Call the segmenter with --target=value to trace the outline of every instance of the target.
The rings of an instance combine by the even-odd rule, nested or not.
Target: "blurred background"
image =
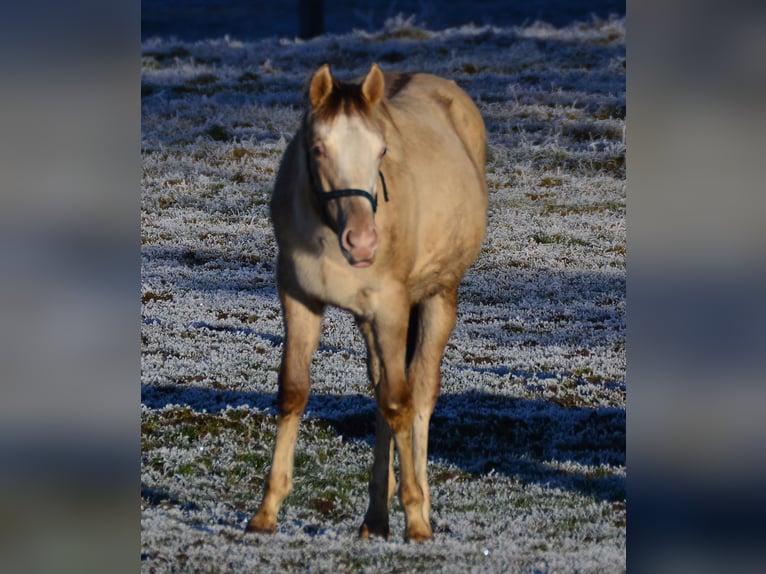
[[[272,36],[287,37],[301,36],[299,12],[315,10],[323,14],[324,32],[332,34],[342,34],[357,29],[370,31],[380,29],[386,19],[397,15],[414,16],[417,23],[429,29],[437,30],[469,23],[506,27],[541,20],[559,27],[576,20],[588,20],[594,15],[606,19],[610,14],[625,15],[625,0],[476,0],[472,1],[426,0],[261,0],[141,0],[142,38],[157,36],[172,36],[188,41],[229,36],[243,41]]]
[[[140,371],[140,40],[145,37],[172,35],[188,41],[227,34],[244,41],[269,35],[296,37],[299,33],[297,2],[156,1],[32,0],[5,6],[0,24],[0,147],[0,367],[0,568],[8,572],[134,572],[140,569],[139,455]],[[766,260],[764,168],[766,121],[766,18],[763,3],[677,0],[648,0],[628,5],[628,465],[629,469],[628,556],[632,572],[754,572],[762,570],[766,427],[763,358],[766,354]],[[514,25],[541,19],[557,25],[620,11],[620,4],[596,0],[588,2],[358,2],[325,0],[324,27],[330,33],[376,28],[395,13],[413,14],[429,29],[466,23]]]

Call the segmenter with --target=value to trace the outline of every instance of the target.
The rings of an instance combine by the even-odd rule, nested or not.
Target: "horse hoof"
[[[389,538],[389,530],[388,526],[373,526],[365,522],[360,528],[359,534],[362,539],[367,540],[371,537],[379,537],[388,540]]]
[[[429,527],[428,529],[413,529],[405,533],[405,539],[409,542],[422,543],[433,539],[434,537],[432,532]]]
[[[276,531],[276,522],[267,520],[260,516],[257,515],[250,520],[245,529],[245,533],[270,534],[274,534]]]

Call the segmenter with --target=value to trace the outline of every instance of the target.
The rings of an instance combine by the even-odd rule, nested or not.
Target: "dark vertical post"
[[[301,38],[308,39],[320,35],[324,32],[323,27],[323,12],[324,0],[299,0],[299,34]]]

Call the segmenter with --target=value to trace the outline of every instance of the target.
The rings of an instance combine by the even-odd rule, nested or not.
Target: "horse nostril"
[[[349,228],[343,232],[342,241],[343,246],[346,250],[351,252],[357,250],[373,250],[377,247],[378,241],[378,236],[377,231],[374,226],[358,229]]]
[[[345,249],[349,251],[353,248],[354,244],[351,237],[352,235],[352,229],[348,229],[344,231],[342,238],[342,244]]]

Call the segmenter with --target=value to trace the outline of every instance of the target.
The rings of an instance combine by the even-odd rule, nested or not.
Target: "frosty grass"
[[[539,23],[523,28],[464,27],[431,32],[400,16],[375,33],[359,32],[304,41],[273,38],[249,43],[227,38],[191,43],[155,38],[142,43],[142,567],[145,572],[309,571],[314,572],[619,572],[625,570],[625,276],[625,19],[595,20],[558,29]],[[342,79],[363,75],[374,61],[386,70],[427,71],[454,79],[476,100],[488,127],[489,221],[483,249],[461,285],[458,322],[444,357],[442,393],[431,424],[430,465],[435,541],[421,545],[403,543],[403,509],[393,500],[391,541],[360,541],[356,535],[366,507],[375,408],[366,379],[364,346],[348,314],[329,309],[313,366],[313,388],[298,443],[294,490],[280,513],[278,534],[270,538],[243,534],[244,526],[260,501],[275,431],[275,394],[283,331],[274,280],[275,247],[267,206],[281,154],[299,123],[304,82],[326,60]]]

